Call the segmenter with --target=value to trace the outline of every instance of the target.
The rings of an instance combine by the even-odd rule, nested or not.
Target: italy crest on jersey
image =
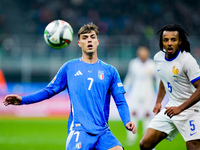
[[[104,71],[98,70],[98,78],[102,80],[104,79]]]
[[[81,143],[79,142],[80,143],[76,143],[76,149],[80,149],[81,147]]]

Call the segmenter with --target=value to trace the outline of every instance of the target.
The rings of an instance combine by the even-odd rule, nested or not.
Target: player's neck
[[[87,54],[84,55],[83,53],[82,57],[82,61],[88,63],[92,64],[97,62],[98,58],[96,54],[95,53],[91,55],[85,55]]]

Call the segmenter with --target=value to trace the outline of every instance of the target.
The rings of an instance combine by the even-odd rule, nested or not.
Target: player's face
[[[145,48],[140,48],[138,51],[138,56],[142,61],[143,62],[144,62],[148,59],[149,55],[149,51]]]
[[[95,51],[96,53],[97,47],[99,44],[99,39],[98,41],[97,36],[95,32],[95,31],[92,30],[90,33],[81,34],[80,37],[79,42],[78,40],[78,45],[81,47],[83,52],[89,55],[94,53]]]
[[[172,58],[176,57],[176,53],[177,55],[179,48],[179,44],[180,46],[181,42],[179,38],[179,34],[178,31],[164,31],[162,37],[163,46],[166,51],[166,57],[168,58]]]

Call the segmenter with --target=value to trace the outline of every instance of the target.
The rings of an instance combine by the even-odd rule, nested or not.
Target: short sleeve
[[[200,79],[200,71],[199,66],[197,62],[191,54],[188,54],[185,62],[184,68],[191,83],[193,83],[198,80]]]

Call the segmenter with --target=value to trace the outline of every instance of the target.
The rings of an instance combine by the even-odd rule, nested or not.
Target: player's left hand
[[[136,133],[136,127],[134,123],[132,122],[134,121],[131,121],[126,124],[126,128],[134,134]]]
[[[180,107],[166,107],[165,106],[166,110],[164,114],[166,114],[171,118],[175,115],[177,115],[181,113],[181,109],[178,108]]]

